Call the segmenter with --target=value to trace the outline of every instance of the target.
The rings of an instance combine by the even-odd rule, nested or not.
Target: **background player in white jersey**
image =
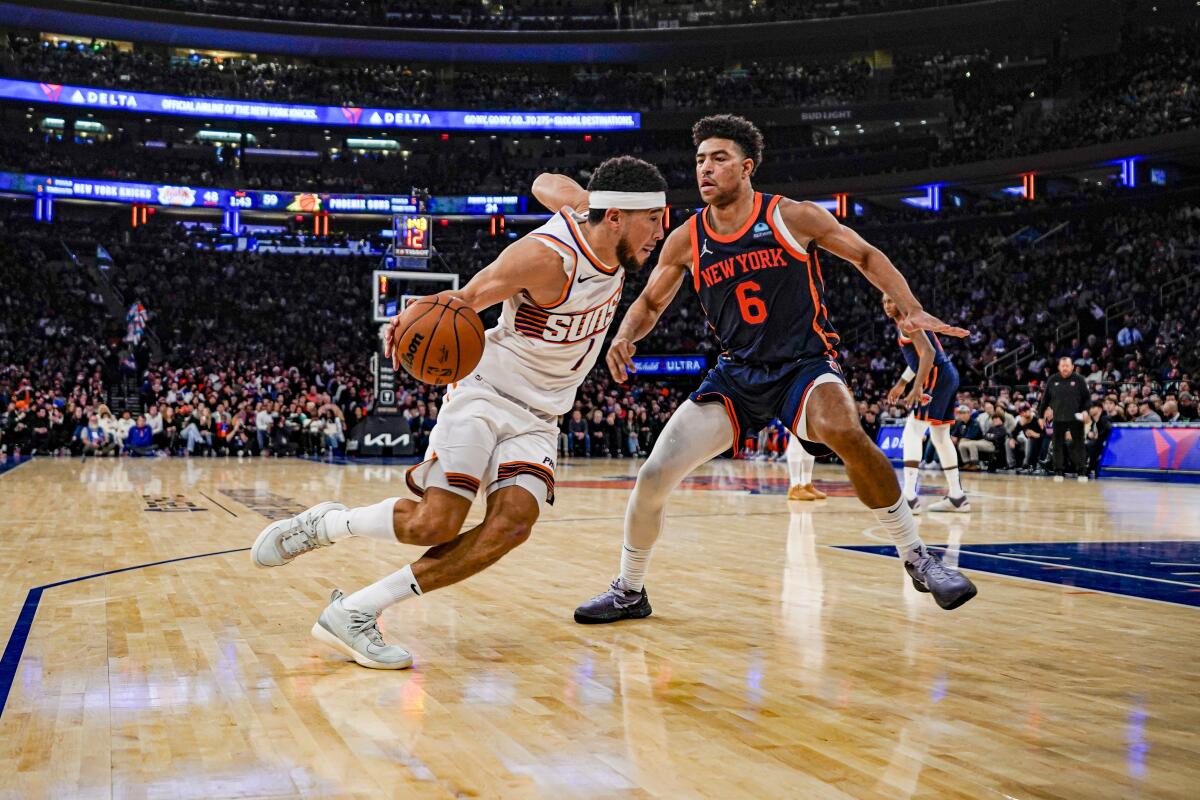
[[[502,320],[488,332],[482,359],[473,375],[451,386],[430,439],[426,460],[407,471],[407,484],[421,502],[393,497],[371,506],[350,509],[337,502],[323,502],[295,517],[269,525],[254,544],[252,557],[258,567],[283,566],[298,556],[353,535],[431,547],[423,557],[399,571],[347,596],[337,590],[313,627],[313,636],[367,667],[398,670],[413,663],[407,650],[384,643],[376,624],[379,613],[391,605],[459,581],[491,565],[528,537],[544,503],[553,502],[558,416],[571,408],[578,387],[595,363],[619,302],[625,270],[643,267],[663,235],[666,183],[654,165],[628,156],[603,162],[593,173],[586,193],[567,177],[545,174],[535,180],[532,193],[546,204],[568,183],[587,198],[576,208],[565,207],[548,222],[510,246],[460,290],[441,293],[456,296],[477,312],[503,302]],[[487,494],[487,512],[482,524],[459,534],[476,493],[482,488]],[[390,347],[397,336],[395,319],[387,334]]]
[[[815,463],[815,456],[805,450],[799,437],[790,434],[786,450],[786,458],[789,477],[789,483],[788,500],[803,501],[812,501],[826,499],[828,495],[815,487],[812,481],[812,474]]]

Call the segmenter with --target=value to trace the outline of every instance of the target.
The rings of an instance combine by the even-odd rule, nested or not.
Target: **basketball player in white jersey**
[[[474,373],[449,388],[423,462],[406,472],[407,486],[421,498],[419,502],[393,497],[374,505],[350,509],[337,502],[323,502],[292,518],[269,525],[259,536],[251,553],[259,567],[284,566],[301,555],[355,535],[431,547],[422,558],[377,582],[346,596],[337,589],[312,629],[313,636],[369,668],[398,669],[410,666],[413,658],[404,648],[384,643],[376,624],[383,609],[457,582],[488,567],[527,538],[544,505],[553,502],[559,416],[571,409],[578,387],[599,357],[603,339],[617,312],[626,270],[643,267],[663,235],[666,181],[653,165],[628,156],[606,160],[593,173],[586,192],[564,176],[544,174],[534,182],[533,193],[541,201],[561,194],[565,182],[585,197],[506,249],[462,289],[439,294],[456,297],[478,312],[503,302],[501,321],[487,332],[483,356]],[[460,533],[474,498],[482,488],[488,500],[482,524]],[[397,317],[388,330],[388,348],[395,347]]]
[[[786,459],[789,476],[789,489],[787,497],[789,501],[813,501],[827,499],[827,494],[816,488],[812,481],[812,474],[815,463],[815,456],[805,450],[799,437],[794,435],[789,435],[789,440],[786,449]]]

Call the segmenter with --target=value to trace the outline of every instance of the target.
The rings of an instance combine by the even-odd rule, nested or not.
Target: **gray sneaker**
[[[635,619],[649,617],[652,612],[644,586],[640,593],[622,588],[619,577],[612,581],[609,590],[593,598],[576,609],[574,613],[574,620],[580,624],[600,624],[613,622],[625,619]]]
[[[923,510],[922,504],[919,497],[917,497],[910,499],[905,499],[910,508],[911,512],[914,516],[921,515]]]
[[[386,644],[377,628],[378,614],[347,608],[343,601],[344,594],[336,588],[331,595],[331,601],[321,614],[311,631],[314,638],[349,657],[362,666],[374,669],[402,669],[410,667],[413,661],[410,653],[400,647]]]
[[[940,607],[946,610],[952,610],[966,603],[977,594],[977,589],[969,579],[957,570],[947,566],[933,553],[924,550],[922,555],[913,562],[905,561],[904,565],[917,591],[925,593],[932,593],[935,600]]]
[[[939,513],[968,513],[972,510],[966,495],[964,494],[957,498],[953,498],[947,495],[931,505],[929,511]]]
[[[347,506],[336,502],[323,502],[291,518],[275,522],[268,526],[259,534],[252,549],[252,559],[255,565],[261,568],[284,566],[297,557],[318,548],[332,545],[323,523],[325,515],[334,510],[345,510]]]

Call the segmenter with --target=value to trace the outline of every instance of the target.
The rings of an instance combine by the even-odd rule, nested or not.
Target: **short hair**
[[[752,174],[758,170],[763,160],[764,140],[761,131],[751,122],[743,117],[730,114],[721,114],[704,117],[695,123],[692,130],[693,143],[696,147],[709,138],[721,138],[733,141],[742,152],[744,157],[751,159],[754,163]]]
[[[604,161],[593,171],[587,186],[587,191],[660,192],[667,192],[668,185],[658,168],[646,161],[632,156],[617,156]],[[594,224],[600,222],[608,209],[589,209],[588,220]]]

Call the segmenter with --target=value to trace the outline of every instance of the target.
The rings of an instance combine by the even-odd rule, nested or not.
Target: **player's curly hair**
[[[587,191],[663,192],[669,188],[666,181],[656,166],[632,156],[617,156],[604,161],[593,171],[587,186]],[[589,221],[595,224],[604,218],[605,209],[590,209],[589,214]]]
[[[719,138],[731,140],[739,147],[745,157],[754,162],[752,174],[761,166],[763,158],[764,140],[762,133],[753,123],[743,117],[730,114],[720,114],[704,117],[695,123],[692,130],[693,143],[697,146],[709,138]]]

